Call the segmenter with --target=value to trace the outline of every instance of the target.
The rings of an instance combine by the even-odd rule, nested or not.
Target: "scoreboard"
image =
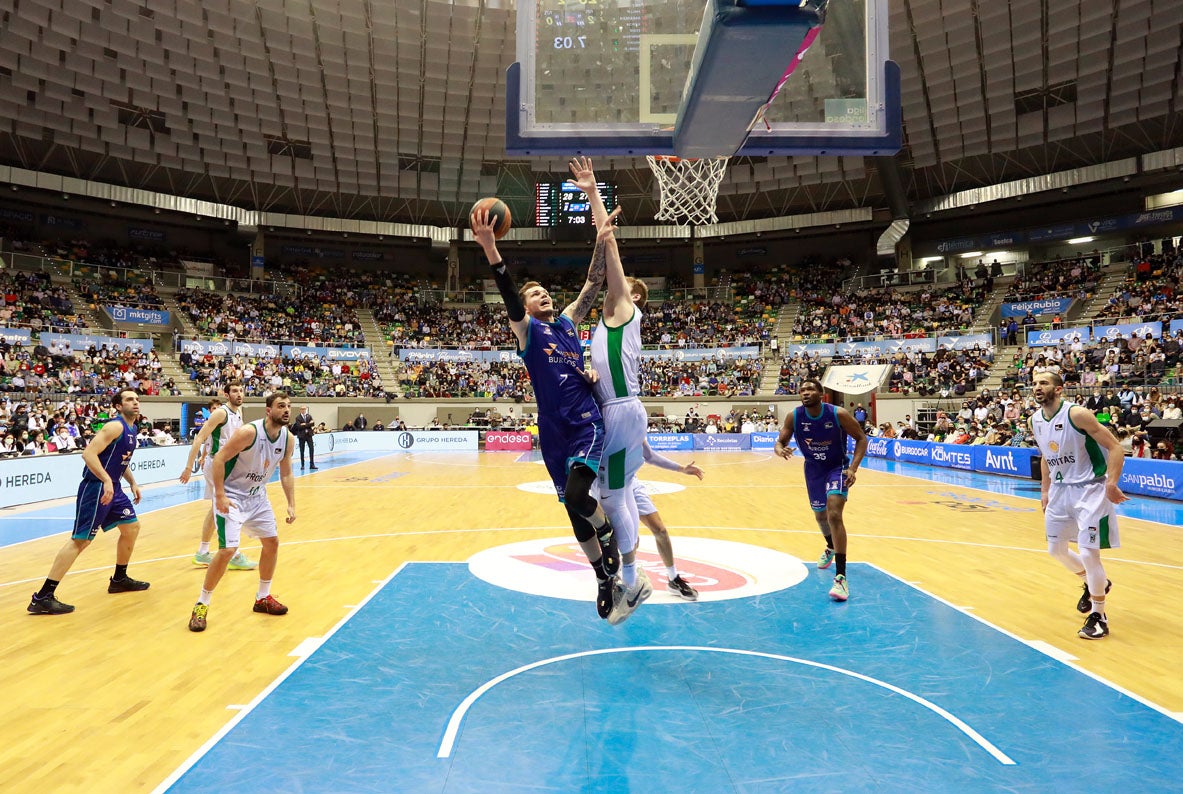
[[[571,182],[564,181],[536,182],[536,204],[535,225],[539,227],[578,227],[593,228],[591,206],[587,195]],[[606,208],[610,212],[617,206],[616,185],[599,181],[598,188]]]

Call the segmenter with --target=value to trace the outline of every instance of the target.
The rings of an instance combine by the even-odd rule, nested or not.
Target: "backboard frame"
[[[650,44],[693,44],[698,34],[640,33],[639,62],[640,121],[619,124],[539,123],[535,117],[534,43],[538,41],[538,0],[518,0],[518,60],[506,72],[506,151],[509,156],[609,155],[614,156],[673,155],[673,127],[676,114],[652,112],[648,104],[644,68],[649,62]],[[898,65],[883,56],[888,52],[887,0],[866,0],[867,96],[867,119],[840,128],[824,122],[810,123],[774,124],[771,130],[757,124],[735,156],[886,156],[898,152],[902,145],[902,116],[900,100],[900,71]]]

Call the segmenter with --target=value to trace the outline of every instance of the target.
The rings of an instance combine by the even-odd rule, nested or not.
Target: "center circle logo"
[[[679,574],[700,592],[700,601],[718,601],[762,595],[793,587],[806,579],[808,570],[802,561],[788,554],[771,549],[733,541],[679,536],[677,540]],[[489,584],[509,590],[541,596],[591,602],[596,594],[595,576],[578,544],[572,536],[523,541],[491,548],[473,555],[468,562],[470,573]],[[642,536],[637,555],[638,566],[645,570],[654,584],[654,594],[648,604],[684,603],[664,588],[667,572],[651,536]]]
[[[403,432],[399,434],[397,441],[399,446],[404,449],[410,449],[414,444],[414,436],[409,432]]]

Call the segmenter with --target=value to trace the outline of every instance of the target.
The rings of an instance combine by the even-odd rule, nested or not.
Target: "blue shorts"
[[[560,502],[565,502],[565,488],[570,467],[578,463],[582,463],[598,474],[605,438],[604,422],[598,419],[576,425],[559,422],[539,421],[539,443],[545,464],[553,482]]]
[[[100,529],[105,532],[120,524],[132,523],[138,520],[133,504],[126,494],[117,486],[111,502],[105,505],[99,504],[104,484],[97,481],[83,480],[78,489],[75,522],[71,537],[76,540],[92,541]]]
[[[833,468],[827,469],[814,469],[806,465],[805,474],[806,487],[811,509],[816,512],[823,512],[826,508],[829,495],[838,495],[844,498],[848,496],[843,474],[844,468],[841,464]]]

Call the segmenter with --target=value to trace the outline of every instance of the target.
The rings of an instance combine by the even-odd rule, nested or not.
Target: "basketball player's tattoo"
[[[583,320],[596,302],[600,290],[606,278],[606,247],[603,239],[597,239],[587,276],[587,281],[576,301],[570,316],[576,322]],[[588,287],[593,284],[593,288]]]

